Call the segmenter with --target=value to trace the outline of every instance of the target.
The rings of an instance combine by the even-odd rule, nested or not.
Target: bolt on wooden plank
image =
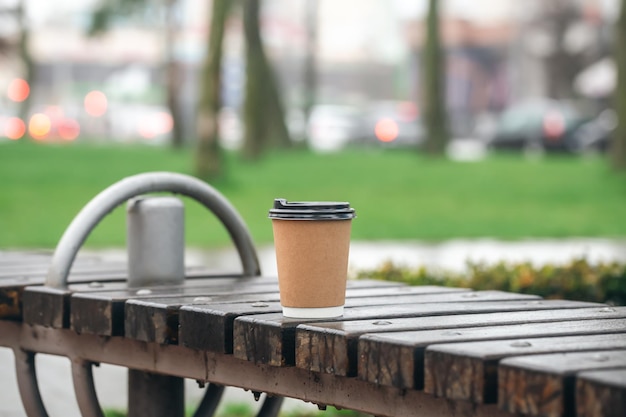
[[[200,309],[205,305],[237,303],[276,302],[280,301],[280,293],[276,292],[267,292],[259,291],[247,294],[240,291],[232,294],[225,294],[213,297],[209,294],[190,297],[173,296],[156,299],[147,297],[140,299],[133,298],[125,302],[125,336],[139,340],[150,342],[165,343],[178,343],[179,309],[185,305],[193,305]],[[411,287],[407,286],[381,286],[381,281],[358,280],[348,282],[346,306],[352,306],[359,298],[361,303],[369,303],[373,305],[384,305],[389,303],[388,295],[394,295],[394,304],[404,304],[417,302],[441,293],[448,293],[467,292],[469,289],[432,286]],[[73,299],[80,296],[74,295]]]
[[[235,303],[219,305],[209,304],[205,306],[199,305],[181,307],[179,313],[179,343],[191,348],[208,350],[229,353],[233,351],[233,323],[237,317],[242,316],[271,313],[278,313],[283,310],[278,302],[270,302],[261,304],[251,303],[244,305]],[[348,281],[348,294],[371,294],[375,292],[380,294],[388,290],[381,286],[382,281]],[[390,303],[382,297],[349,297],[346,302],[351,306],[362,306],[372,302],[384,305]],[[394,294],[393,298],[418,296],[420,290],[415,287],[414,294],[399,295],[405,291],[398,292],[393,286],[389,291]],[[430,287],[423,290],[429,295],[434,291],[439,291],[438,287]],[[210,329],[211,333],[216,332],[223,336],[208,337],[206,329]],[[454,291],[442,291],[441,295],[445,294],[454,293]],[[370,285],[374,286],[370,291],[365,289]],[[279,317],[284,318],[280,313]],[[300,323],[296,319],[295,323]]]
[[[41,325],[56,328],[66,328],[70,326],[70,296],[75,293],[89,293],[124,290],[129,288],[124,274],[123,279],[106,275],[93,276],[88,279],[70,283],[67,287],[62,289],[43,286],[30,286],[24,289],[23,295],[24,315],[24,322],[33,325]],[[196,280],[210,276],[210,271],[194,268],[187,272],[187,278],[184,285],[189,286],[197,285]]]
[[[432,330],[424,330],[365,334],[359,338],[358,349],[358,378],[377,384],[405,389],[409,388],[422,389],[424,385],[424,352],[428,346],[439,343],[453,343],[486,340],[502,340],[527,337],[570,336],[584,334],[595,334],[623,332],[626,325],[626,308],[620,308],[607,313],[606,308],[577,308],[577,309],[528,312],[527,318],[530,322],[511,325],[500,323],[478,327],[457,327]],[[517,313],[507,313],[512,321]]]
[[[347,308],[343,316],[333,320],[324,319],[310,320],[294,320],[286,318],[281,315],[273,316],[258,316],[242,317],[235,320],[234,330],[235,346],[235,355],[240,358],[259,363],[264,363],[276,366],[294,366],[295,362],[296,327],[310,323],[335,323],[339,330],[350,322],[356,320],[374,320],[383,322],[395,319],[462,314],[469,314],[546,309],[545,303],[533,296],[525,301],[518,300],[504,301],[478,302],[474,301],[458,302],[443,302],[406,305],[397,305],[357,307]],[[273,354],[267,357],[266,342],[270,340],[281,345],[271,350]],[[348,361],[348,368],[352,374],[356,368],[356,351],[354,362]],[[286,358],[281,352],[288,352]],[[348,357],[346,352],[341,358]],[[345,367],[342,363],[341,368]]]
[[[497,375],[499,361],[508,357],[541,354],[626,349],[626,332],[592,335],[582,335],[562,337],[529,338],[501,341],[488,341],[433,345],[427,348],[425,355],[425,392],[440,397],[456,400],[470,401],[476,403],[496,403],[498,394]]]
[[[296,332],[296,366],[316,372],[323,372],[346,376],[353,376],[357,375],[358,349],[358,338],[367,333],[382,333],[403,331],[437,329],[447,329],[517,323],[525,323],[531,320],[542,321],[564,320],[568,315],[567,311],[560,312],[551,309],[578,309],[595,306],[598,304],[580,302],[543,300],[527,303],[526,309],[519,311],[511,310],[505,314],[494,313],[488,310],[478,310],[466,315],[462,313],[454,314],[455,306],[450,306],[447,315],[427,317],[366,321],[356,321],[341,323],[324,323],[299,326]],[[507,305],[503,304],[503,311],[519,304]],[[408,357],[413,357],[414,351],[402,354]],[[387,346],[377,346],[383,353]],[[383,366],[393,366],[391,362]],[[376,362],[382,358],[375,358]]]

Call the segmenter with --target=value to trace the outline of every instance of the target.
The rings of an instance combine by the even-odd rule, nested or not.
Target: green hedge
[[[626,265],[615,262],[592,264],[585,258],[578,258],[565,265],[547,265],[538,267],[528,263],[510,263],[502,262],[492,265],[471,262],[467,264],[467,272],[462,274],[431,270],[424,268],[412,269],[400,267],[390,262],[386,262],[376,270],[359,272],[357,278],[370,278],[407,283],[411,285],[439,285],[472,288],[476,290],[499,290],[538,295],[550,299],[565,299],[608,303],[612,305],[626,305]]]

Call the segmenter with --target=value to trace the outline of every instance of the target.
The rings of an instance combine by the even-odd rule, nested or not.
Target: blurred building
[[[96,37],[86,36],[97,0],[72,1],[21,0],[26,8],[25,24],[30,33],[29,48],[36,65],[35,106],[75,107],[79,117],[83,97],[90,89],[100,89],[107,93],[114,118],[130,114],[133,102],[150,105],[157,114],[164,110],[165,63],[172,57],[181,65],[184,80],[179,89],[189,137],[192,136],[198,72],[206,53],[210,3],[203,0],[178,0],[172,9],[164,10],[162,4],[151,3],[139,13],[117,16],[108,31]],[[549,1],[481,0],[480,5],[470,0],[446,0],[441,11],[443,39],[447,57],[447,99],[455,130],[461,134],[472,129],[475,119],[483,113],[498,112],[510,103],[531,96],[566,96],[571,78],[581,69],[606,55],[610,47],[610,26],[619,0],[559,0]],[[307,18],[307,1],[263,0],[262,31],[268,53],[275,64],[289,107],[301,107],[306,86],[304,80],[306,51],[312,24],[316,35],[316,66],[319,102],[358,105],[374,100],[409,100],[419,103],[421,61],[426,1],[398,0],[316,0],[316,19]],[[240,107],[244,82],[243,31],[240,14],[236,10],[227,25],[224,65],[224,101],[230,107]],[[14,55],[0,56],[0,88],[5,86],[21,71]],[[11,39],[19,29],[19,24],[0,12],[0,37]],[[94,127],[130,131],[132,120],[120,122],[116,119]],[[20,0],[0,0],[0,9],[18,4]],[[168,48],[167,25],[174,25],[174,33]],[[561,3],[569,13],[559,14],[553,6]],[[559,78],[559,67],[575,73]],[[6,98],[1,98],[0,106],[7,107]],[[80,123],[95,122],[87,118]]]

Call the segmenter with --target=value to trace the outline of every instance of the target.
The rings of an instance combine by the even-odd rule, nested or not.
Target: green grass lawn
[[[454,162],[442,159],[430,159],[409,151],[386,151],[363,149],[328,155],[318,155],[301,150],[273,153],[254,163],[241,160],[237,155],[228,153],[226,163],[228,176],[213,185],[229,199],[245,219],[257,244],[267,243],[272,241],[271,223],[267,218],[267,212],[276,196],[294,200],[334,200],[349,201],[357,211],[352,234],[354,240],[413,239],[434,241],[452,238],[490,237],[508,239],[555,237],[626,237],[626,175],[613,173],[603,159],[554,156],[532,161],[517,155],[494,155],[479,163]],[[193,156],[189,150],[177,152],[162,148],[137,146],[47,145],[28,143],[0,143],[0,248],[54,247],[72,218],[91,198],[109,185],[129,175],[153,170],[191,173]],[[189,200],[187,206],[187,243],[191,246],[224,246],[230,244],[226,232],[204,208]],[[123,246],[125,241],[124,210],[119,208],[103,221],[86,243],[90,247]]]

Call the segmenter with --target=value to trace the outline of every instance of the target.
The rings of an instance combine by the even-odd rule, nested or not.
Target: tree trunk
[[[575,78],[580,72],[583,66],[582,55],[568,51],[565,47],[565,39],[567,32],[570,28],[579,18],[579,13],[576,6],[569,0],[553,0],[543,3],[543,14],[541,17],[541,24],[545,27],[550,28],[549,34],[554,38],[555,50],[545,60],[547,79],[548,80],[547,87],[548,96],[555,99],[574,99],[574,93],[572,88]]]
[[[252,160],[259,157],[265,148],[271,146],[288,147],[291,143],[284,117],[284,110],[278,89],[277,83],[263,48],[260,29],[260,0],[245,0],[243,4],[244,26],[246,45],[246,88],[244,108],[244,155]]]
[[[175,36],[178,25],[175,8],[176,0],[166,0],[166,7],[165,49],[166,58],[165,67],[166,75],[167,97],[167,105],[173,121],[171,136],[171,144],[173,148],[180,149],[184,144],[184,137],[183,120],[181,112],[180,90],[182,86],[182,69],[180,63],[176,60],[173,49]]]
[[[30,31],[26,16],[25,5],[25,0],[21,0],[16,10],[16,15],[18,23],[20,26],[20,34],[18,48],[19,55],[24,66],[24,80],[29,84],[30,92],[26,98],[20,103],[19,116],[27,126],[28,124],[28,120],[35,82],[35,66],[28,46],[30,35]]]
[[[215,178],[222,174],[223,166],[219,143],[219,124],[218,117],[221,106],[220,94],[222,49],[225,22],[231,5],[231,0],[213,0],[211,23],[208,43],[208,52],[201,79],[202,84],[198,108],[197,131],[197,141],[195,173],[197,177],[207,180]]]
[[[622,47],[626,41],[626,1],[622,0],[621,9],[615,32],[615,56],[617,71],[617,86],[615,90],[615,104],[618,120],[618,126],[613,136],[610,151],[613,168],[620,170],[626,170],[626,50]]]
[[[427,153],[437,155],[443,155],[448,139],[448,134],[445,103],[445,60],[442,54],[439,29],[438,0],[429,0],[429,7],[427,19],[427,32],[422,61],[424,78],[423,79],[423,101],[422,105],[427,136],[424,146]]]
[[[308,126],[313,107],[316,103],[317,83],[317,33],[318,11],[318,0],[307,0],[306,15],[306,22],[307,38],[304,74],[304,94],[305,92],[303,111],[304,109],[305,134],[307,141],[310,141],[306,127]]]

